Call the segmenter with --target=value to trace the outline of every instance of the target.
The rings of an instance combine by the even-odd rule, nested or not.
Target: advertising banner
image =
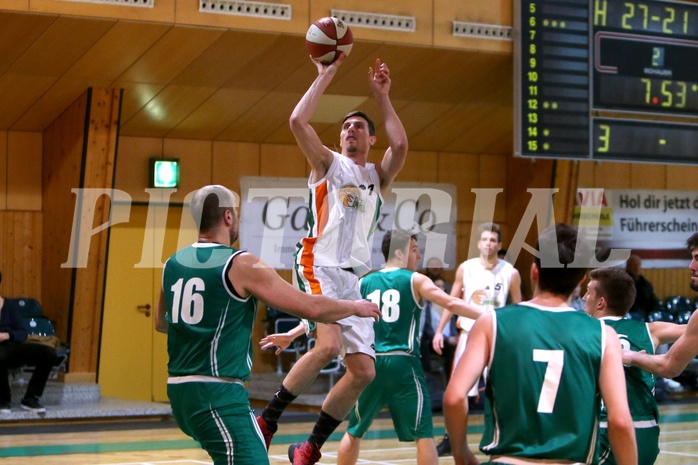
[[[646,190],[610,190],[587,188],[577,190],[574,214],[574,223],[590,232],[598,232],[599,243],[613,249],[630,249],[632,253],[641,256],[644,268],[685,268],[690,260],[690,255],[686,248],[686,241],[690,235],[698,231],[698,191]]]
[[[307,233],[306,225],[309,191],[306,178],[241,177],[240,248],[257,255],[276,269],[292,269],[296,245]],[[457,219],[456,186],[448,184],[394,182],[383,206],[374,236],[372,250],[372,269],[380,269],[385,263],[381,250],[381,242],[386,231],[393,229],[406,229],[417,234],[423,261],[436,256],[443,261],[445,269],[453,269],[456,265],[456,225]]]

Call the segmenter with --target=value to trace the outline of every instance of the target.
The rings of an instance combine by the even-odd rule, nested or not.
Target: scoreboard
[[[532,157],[632,161],[664,163],[698,164],[698,3],[649,0],[515,0],[515,156]]]

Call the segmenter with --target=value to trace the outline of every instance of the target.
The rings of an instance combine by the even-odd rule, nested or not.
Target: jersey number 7
[[[538,413],[552,413],[562,374],[562,370],[564,365],[564,351],[560,350],[551,350],[533,349],[533,361],[547,363],[537,409]]]

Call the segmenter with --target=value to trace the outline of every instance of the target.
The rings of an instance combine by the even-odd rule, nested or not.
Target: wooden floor
[[[184,435],[170,422],[152,422],[148,424],[110,424],[112,426],[80,424],[45,425],[33,428],[29,426],[5,427],[0,428],[0,462],[15,465],[43,464],[60,465],[94,465],[98,464],[129,465],[182,465],[211,464],[210,458],[190,439]],[[660,439],[661,453],[656,464],[667,465],[691,464],[698,465],[698,403],[666,404],[660,407],[662,433]],[[363,443],[359,465],[416,465],[414,443],[401,443],[396,440],[389,418],[376,421]],[[288,464],[286,453],[288,444],[304,440],[311,429],[312,417],[308,416],[308,421],[281,424],[270,451],[270,461],[272,465]],[[319,463],[327,465],[336,463],[337,440],[344,430],[334,435],[323,449],[323,457]],[[473,415],[470,439],[474,446],[480,438],[482,415]],[[443,432],[443,418],[437,415],[434,420],[437,439]],[[438,464],[453,464],[451,457],[442,457]]]

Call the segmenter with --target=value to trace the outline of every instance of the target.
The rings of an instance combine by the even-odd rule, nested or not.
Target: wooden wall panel
[[[41,35],[44,31],[57,17],[49,15],[32,15],[17,13],[12,13],[5,11],[0,11],[0,29],[3,33],[0,37],[0,50],[4,50],[0,57],[0,72],[3,72],[15,63],[21,56]],[[5,1],[2,4],[3,9],[7,8],[9,2]]]
[[[2,6],[3,9],[9,10],[28,11],[29,9],[29,0],[4,0]]]
[[[27,50],[12,65],[8,71],[12,74],[51,77],[57,78],[62,75],[114,24],[114,20],[98,20],[91,18],[69,17],[57,17]]]
[[[195,28],[180,26],[176,26],[171,28],[156,41],[143,55],[140,59],[131,66],[119,77],[119,81],[153,83],[161,84],[168,83],[189,66],[194,61],[209,47],[215,43],[225,32],[220,29]]]
[[[594,166],[595,170],[594,171],[595,187],[603,187],[609,189],[628,189],[632,187],[632,165],[627,163],[605,162],[597,162]]]
[[[513,26],[513,9],[511,0],[470,0],[466,2],[455,0],[433,0],[434,14],[434,45],[441,47],[451,47],[484,50],[511,53],[513,46],[513,40],[507,40],[471,37],[457,37],[452,35],[452,22],[457,21],[493,25]]]
[[[88,249],[86,266],[68,255],[74,230],[73,220],[77,203],[72,190],[86,188],[111,189],[113,182],[114,158],[118,128],[118,116],[120,93],[119,89],[88,90],[43,132],[43,155],[46,166],[43,177],[43,200],[45,212],[42,231],[44,247],[42,274],[44,305],[50,307],[56,322],[56,330],[61,339],[69,341],[71,346],[71,367],[66,379],[94,380],[99,346],[107,238],[108,230],[90,236],[86,243],[77,243],[76,250]],[[109,199],[103,195],[93,204],[85,204],[79,214],[95,227],[105,223],[109,214]]]
[[[456,229],[457,238],[456,245],[456,263],[452,265],[455,270],[459,264],[468,259],[478,256],[477,248],[472,237],[472,220],[468,221],[458,221]]]
[[[555,174],[554,187],[559,191],[555,194],[554,201],[554,210],[556,221],[561,222],[571,222],[574,208],[576,192],[577,192],[578,163],[570,160],[556,160],[555,165]]]
[[[459,222],[472,222],[475,202],[475,197],[471,190],[472,187],[478,186],[479,176],[479,160],[478,155],[447,153],[439,153],[439,182],[454,184],[458,187],[458,209],[457,213]],[[398,176],[397,181],[401,178]]]
[[[554,164],[552,160],[537,159],[535,160],[511,157],[507,161],[507,188],[506,192],[507,224],[508,230],[503,240],[506,248],[517,233],[520,226],[522,217],[529,205],[531,196],[526,189],[539,188],[550,188],[552,184],[552,177]],[[520,254],[515,264],[522,277],[522,292],[524,299],[532,297],[532,289],[528,278],[533,256],[525,252]],[[526,243],[533,246],[537,237],[537,230],[534,223],[526,235]],[[555,220],[550,217],[550,225]]]
[[[7,168],[8,160],[7,145],[8,133],[5,131],[0,131],[0,210],[5,210],[7,207]],[[3,250],[1,246],[0,250]]]
[[[337,9],[374,14],[383,14],[403,16],[411,16],[416,18],[416,28],[414,32],[376,29],[357,26],[348,21],[354,35],[355,40],[361,40],[420,45],[431,45],[433,41],[433,29],[432,2],[426,2],[422,0],[405,0],[398,2],[377,2],[373,0],[353,0],[349,6],[335,0],[313,0],[311,3],[310,18],[306,26],[302,31],[304,35],[307,26],[314,20],[325,16],[329,16],[332,9]]]
[[[501,189],[504,191],[497,195],[497,201],[493,221],[502,226],[507,223],[507,210],[505,201],[506,197],[507,181],[507,173],[506,169],[507,157],[499,155],[479,155],[480,162],[479,167],[479,179],[478,188],[497,189]]]
[[[435,9],[441,9],[452,12],[453,19],[457,20],[482,24],[494,24],[508,26],[513,26],[513,9],[512,0],[471,0],[466,3],[455,0],[434,0],[434,5]]]
[[[149,202],[149,196],[145,190],[148,185],[148,161],[150,157],[178,157],[182,163],[182,171],[180,175],[181,186],[178,192],[172,195],[171,200],[181,202],[188,193],[205,185],[213,183],[224,185],[239,193],[240,189],[239,176],[260,176],[260,145],[253,143],[219,142],[190,140],[130,137],[121,137],[119,141],[118,156],[116,167],[115,188],[127,192],[134,202]]]
[[[291,6],[292,10],[290,19],[282,19],[225,14],[221,14],[206,12],[199,12],[198,1],[177,0],[176,17],[176,22],[182,24],[192,24],[250,30],[260,30],[274,32],[304,34],[309,24],[309,0],[293,0],[265,2],[266,3],[278,3]]]
[[[61,340],[68,340],[74,269],[60,266],[68,260],[69,242],[72,232],[72,224],[76,199],[70,190],[80,187],[85,120],[88,100],[86,92],[43,132],[43,205],[44,215],[42,231],[43,248],[42,265],[42,288],[43,304],[49,311],[48,315],[55,320],[56,331]],[[81,355],[74,351],[71,355],[71,370],[75,367],[74,360],[81,360]]]
[[[18,132],[14,131],[8,133],[7,146],[7,152],[13,156],[8,157],[7,166],[7,209],[12,210],[31,210],[40,211],[42,207],[42,138],[41,133],[31,132]]]
[[[192,111],[215,92],[214,88],[182,86],[170,85],[156,95],[151,100],[123,125],[123,130],[134,136],[149,136],[156,135],[165,137],[171,126],[179,124]]]
[[[212,154],[212,183],[226,186],[235,192],[241,194],[240,179],[243,176],[259,176],[261,171],[260,164],[260,144],[248,143],[220,142],[214,142]]]
[[[121,136],[119,140],[115,165],[116,170],[114,185],[115,188],[126,192],[131,196],[132,201],[137,202],[148,202],[149,196],[145,190],[148,185],[148,161],[150,157],[163,157],[163,139],[157,138],[127,137]]]
[[[666,166],[654,164],[630,164],[631,173],[630,171],[631,188],[652,189],[665,189],[667,185],[666,174]]]
[[[252,107],[264,96],[263,92],[244,89],[223,88],[214,92],[197,108],[188,116],[178,123],[176,128],[169,132],[167,137],[205,139],[211,140],[224,131],[229,127],[230,121],[234,121],[238,118],[248,109]],[[220,116],[212,121],[210,117],[213,114]]]
[[[176,202],[183,202],[186,195],[198,189],[203,186],[211,183],[212,175],[212,163],[211,158],[212,142],[210,141],[175,139],[165,139],[163,146],[163,155],[168,158],[171,157],[180,159],[180,188],[171,197],[171,201]]]
[[[65,77],[76,78],[85,78],[100,79],[112,81],[116,79],[123,73],[159,39],[170,29],[171,25],[123,21],[119,21],[101,36],[79,60],[65,73]],[[115,44],[120,44],[116,48]]]
[[[42,218],[41,212],[23,211],[0,211],[0,252],[0,272],[2,272],[2,282],[0,286],[0,295],[7,298],[20,297],[30,297],[35,298],[45,305],[47,315],[52,316],[51,307],[42,301],[41,283],[42,239],[41,241]]]
[[[688,259],[685,268],[669,269],[643,269],[642,274],[652,283],[655,293],[659,299],[663,300],[670,296],[680,295],[688,297],[692,302],[695,295],[695,291],[691,290],[689,286],[690,278],[688,267]]]
[[[577,183],[578,187],[594,187],[595,179],[594,180],[595,166],[598,162],[587,161],[578,161],[578,176]]]
[[[43,95],[52,85],[55,79],[48,77],[41,76],[11,75],[5,74],[0,77],[0,99],[3,103],[3,110],[0,114],[0,128],[10,129],[15,121],[23,115],[25,115],[27,110],[32,107],[38,98]]]
[[[438,154],[435,152],[425,152],[409,151],[405,164],[396,181],[403,182],[416,182],[435,183],[439,182],[438,161]],[[371,161],[378,164],[384,152],[381,150],[376,159]]]
[[[68,107],[86,91],[89,87],[103,87],[109,84],[108,82],[88,79],[72,79],[62,78],[54,81],[50,87],[45,90],[40,98],[36,99],[26,112],[24,113],[13,122],[12,129],[20,131],[36,131],[39,127],[41,131],[49,125]]]
[[[669,189],[676,190],[696,190],[696,179],[698,179],[698,166],[668,165],[666,168],[666,182]]]
[[[305,178],[307,161],[303,154],[297,146],[285,145],[275,145],[265,144],[261,146],[260,155],[260,175],[274,177],[286,177]]]
[[[80,244],[81,247],[89,247],[88,266],[76,268],[74,276],[74,290],[71,313],[71,362],[70,371],[76,379],[96,378],[99,350],[106,269],[108,230],[92,235],[89,239],[89,244]],[[114,179],[114,164],[119,124],[120,89],[93,89],[87,115],[88,121],[85,150],[82,156],[84,169],[80,187],[90,189],[112,189]],[[96,200],[92,214],[94,226],[106,224],[109,219],[111,201],[105,195]],[[73,358],[73,351],[79,353],[77,357]]]
[[[154,2],[154,7],[150,8],[146,7],[136,7],[113,4],[114,5],[73,1],[51,0],[31,0],[31,4],[30,11],[41,13],[56,13],[66,15],[74,15],[149,21],[175,22],[175,8],[176,0],[158,0]]]

